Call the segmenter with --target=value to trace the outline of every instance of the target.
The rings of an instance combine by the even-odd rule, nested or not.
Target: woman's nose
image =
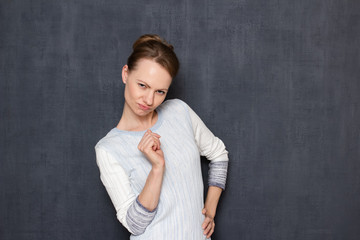
[[[150,91],[148,91],[144,97],[144,100],[147,105],[151,106],[153,103],[154,94]]]

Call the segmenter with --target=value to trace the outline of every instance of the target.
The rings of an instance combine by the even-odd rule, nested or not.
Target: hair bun
[[[146,34],[141,36],[134,42],[133,47],[133,51],[129,57],[127,63],[129,72],[136,69],[137,64],[140,59],[149,59],[161,65],[171,76],[173,78],[175,77],[178,71],[179,67],[179,62],[174,50],[173,46],[168,43],[161,37],[155,34]]]
[[[140,36],[133,45],[133,50],[134,50],[140,45],[147,42],[155,41],[165,45],[166,46],[172,50],[174,50],[174,47],[170,44],[168,43],[158,35],[154,34],[146,34],[141,36]]]

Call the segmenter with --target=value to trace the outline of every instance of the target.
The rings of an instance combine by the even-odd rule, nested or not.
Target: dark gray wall
[[[97,141],[116,125],[121,115],[123,102],[123,86],[121,82],[121,68],[130,52],[132,42],[143,33],[159,33],[174,45],[181,62],[181,69],[168,96],[183,99],[198,113],[213,132],[224,141],[230,153],[231,160],[227,189],[222,196],[216,220],[217,225],[213,240],[240,239],[305,239],[359,239],[360,229],[360,2],[356,0],[329,0],[285,1],[271,0],[205,1],[103,1],[99,0],[65,1],[36,0],[32,1],[2,0],[0,6],[0,240],[37,239],[126,239],[129,233],[116,221],[115,211],[100,181],[93,148]],[[203,159],[203,170],[208,169]]]

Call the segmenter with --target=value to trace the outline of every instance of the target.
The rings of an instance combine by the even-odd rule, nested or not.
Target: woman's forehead
[[[136,69],[132,70],[131,73],[138,80],[140,80],[153,87],[158,87],[167,88],[170,86],[172,78],[165,68],[164,68],[159,64],[151,60],[145,59],[143,59],[138,62]]]

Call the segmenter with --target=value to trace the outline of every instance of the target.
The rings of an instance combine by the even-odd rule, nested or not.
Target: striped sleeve
[[[131,188],[129,179],[126,173],[119,163],[108,153],[103,149],[99,147],[95,147],[97,164],[100,171],[100,178],[115,208],[116,212],[117,218],[128,231],[135,235],[141,234],[145,231],[146,227],[150,224],[156,213],[156,210],[152,211],[148,211],[137,199]]]
[[[152,211],[150,211],[143,206],[136,197],[136,201],[132,204],[128,210],[126,218],[127,223],[129,227],[134,235],[139,235],[145,232],[146,228],[152,221],[156,214],[156,212],[157,208]]]
[[[208,175],[209,175],[208,180],[208,185],[211,186],[215,186],[223,189],[224,190],[225,190],[226,180],[227,175],[228,161],[221,161],[217,162],[212,162],[209,164],[209,168]]]
[[[209,165],[209,173],[208,182],[209,186],[216,186],[225,189],[228,165],[228,152],[225,147],[224,143],[211,132],[206,126],[196,113],[188,106],[188,109],[192,124],[195,139],[201,156],[205,156],[209,160],[211,161]]]

